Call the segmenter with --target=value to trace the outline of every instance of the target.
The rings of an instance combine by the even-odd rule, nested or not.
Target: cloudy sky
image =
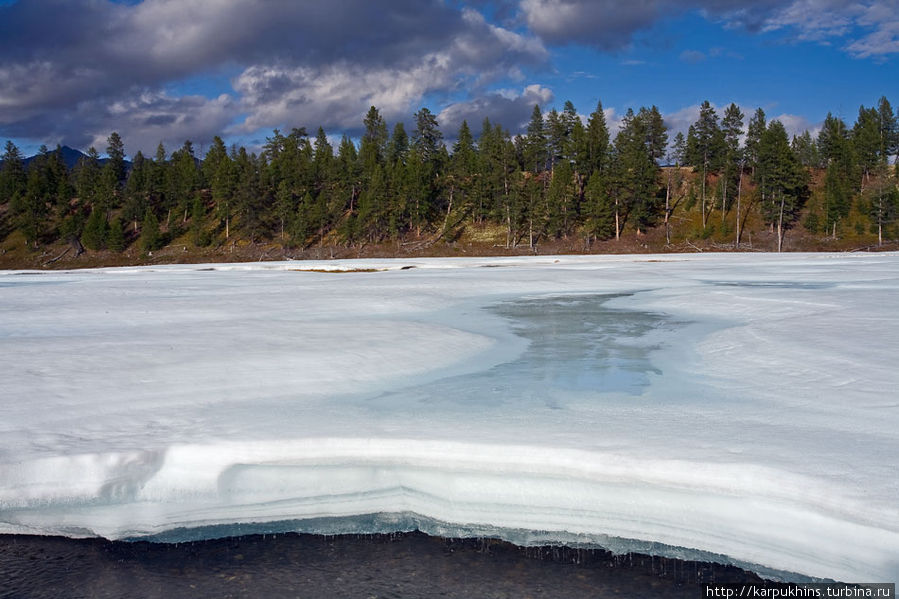
[[[517,133],[528,119],[535,103],[546,109],[572,101],[581,114],[589,114],[601,100],[612,123],[630,107],[657,104],[673,131],[687,127],[706,98],[718,107],[735,101],[747,111],[760,107],[794,131],[816,128],[829,110],[853,122],[860,104],[873,105],[883,94],[899,105],[899,0],[841,2],[834,0],[319,0],[0,0],[0,140],[12,139],[29,155],[41,144],[104,149],[110,131],[121,133],[129,156],[139,150],[152,154],[160,140],[171,150],[189,138],[202,150],[217,133],[231,142],[258,147],[274,128],[306,127],[312,134],[321,125],[333,136],[358,134],[366,109],[375,104],[389,122],[406,121],[423,105],[436,114],[446,137],[453,138],[463,118],[478,133],[484,115]]]

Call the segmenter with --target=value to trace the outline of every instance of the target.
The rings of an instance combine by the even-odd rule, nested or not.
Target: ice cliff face
[[[5,366],[0,399],[0,532],[134,537],[242,523],[269,523],[311,530],[420,525],[445,533],[496,533],[517,541],[594,542],[626,550],[636,540],[724,555],[733,560],[811,576],[866,582],[893,580],[899,576],[899,374],[894,361],[899,352],[899,255],[756,255],[622,256],[185,266],[48,273],[0,273],[0,360]],[[321,268],[384,268],[388,270],[343,274],[293,271]]]

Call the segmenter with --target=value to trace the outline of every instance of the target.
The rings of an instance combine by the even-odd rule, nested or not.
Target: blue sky
[[[899,1],[768,0],[746,3],[729,0],[502,0],[292,1],[284,0],[153,0],[118,2],[103,0],[0,0],[0,139],[11,139],[28,154],[42,144],[104,149],[111,130],[122,134],[128,154],[153,152],[160,141],[171,151],[188,138],[203,149],[217,133],[231,142],[257,148],[274,128],[306,127],[312,134],[321,125],[333,137],[358,134],[367,107],[376,105],[390,124],[403,120],[411,131],[411,115],[424,105],[437,115],[446,138],[453,138],[463,118],[478,132],[485,116],[517,133],[529,118],[534,104],[561,109],[567,99],[586,117],[601,99],[612,128],[629,107],[658,105],[673,132],[686,129],[704,99],[719,107],[735,101],[747,114],[759,107],[797,133],[809,128],[814,133],[829,110],[853,124],[859,105],[873,106],[882,95],[899,104]]]

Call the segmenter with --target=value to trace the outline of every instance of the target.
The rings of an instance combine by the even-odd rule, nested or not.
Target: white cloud
[[[523,131],[536,104],[544,108],[554,100],[554,94],[550,89],[533,83],[518,91],[506,90],[484,94],[468,101],[453,103],[443,109],[437,117],[448,137],[455,135],[463,120],[467,120],[473,131],[479,132],[481,123],[486,116],[494,124],[500,124],[513,135]]]

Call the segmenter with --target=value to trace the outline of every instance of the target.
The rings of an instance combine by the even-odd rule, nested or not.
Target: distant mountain
[[[68,146],[61,146],[60,150],[63,161],[69,170],[72,170],[82,158],[87,158],[86,154],[76,149],[74,149]],[[26,169],[32,161],[40,155],[36,154],[25,158],[24,162]],[[104,165],[109,160],[106,158],[100,158],[99,161],[100,166]],[[132,162],[125,160],[126,169],[130,170]],[[51,153],[55,151],[55,149],[50,151]],[[0,160],[0,165],[2,165],[2,160]]]

